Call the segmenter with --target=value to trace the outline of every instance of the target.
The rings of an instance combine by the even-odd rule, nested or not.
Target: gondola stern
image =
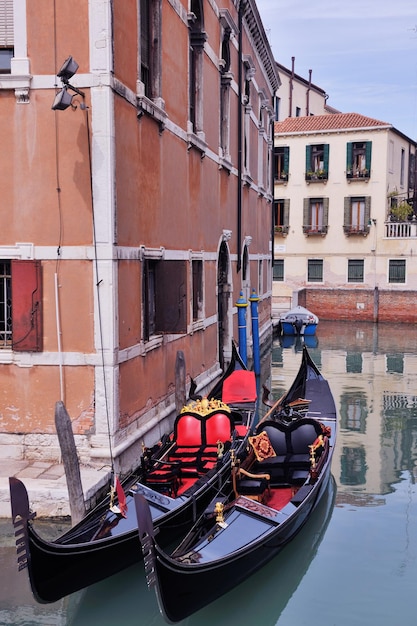
[[[14,477],[9,477],[9,483],[11,506],[12,516],[12,520],[15,531],[17,559],[18,570],[20,571],[28,567],[30,560],[30,550],[28,532],[28,522],[35,518],[36,514],[30,510],[28,494],[25,486],[22,481]]]

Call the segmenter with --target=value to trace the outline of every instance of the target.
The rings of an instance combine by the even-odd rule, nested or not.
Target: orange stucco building
[[[232,338],[237,339],[237,301],[242,291],[246,300],[254,289],[259,298],[259,323],[262,336],[271,330],[271,242],[272,220],[271,157],[273,138],[273,97],[280,78],[254,1],[162,0],[75,0],[69,4],[22,0],[0,0],[0,173],[2,225],[0,231],[0,453],[1,457],[60,459],[54,420],[55,402],[63,400],[71,417],[81,462],[104,464],[115,458],[118,471],[126,472],[137,463],[143,441],[157,440],[175,413],[175,366],[178,353],[184,354],[187,376],[193,377],[202,391],[211,385],[230,356]],[[248,311],[249,354],[252,328]]]

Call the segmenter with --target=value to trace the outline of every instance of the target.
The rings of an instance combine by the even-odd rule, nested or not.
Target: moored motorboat
[[[140,465],[135,473],[121,483],[117,479],[109,495],[79,523],[54,541],[47,541],[38,534],[29,505],[29,498],[24,483],[13,477],[9,478],[13,524],[15,528],[18,563],[19,569],[27,568],[33,594],[38,601],[44,603],[52,602],[121,571],[140,559],[141,555],[138,547],[137,522],[133,501],[135,494],[140,493],[148,503],[152,522],[157,527],[162,546],[169,543],[176,537],[184,533],[219,490],[229,477],[232,458],[245,447],[255,413],[257,399],[255,375],[245,368],[234,345],[231,364],[220,381],[220,393],[217,387],[213,390],[218,397],[194,398],[181,410],[175,421],[173,432],[165,436],[151,448],[144,448]]]
[[[177,622],[192,614],[233,588],[267,563],[296,535],[312,514],[329,486],[331,477],[331,463],[336,437],[336,408],[328,383],[311,360],[305,347],[300,369],[288,392],[276,403],[259,423],[246,453],[237,458],[231,469],[231,479],[176,548],[168,553],[163,549],[154,533],[148,505],[140,495],[135,500],[140,538],[145,558],[145,569],[149,586],[155,587],[161,612],[168,622]]]
[[[305,335],[307,336],[315,334],[319,320],[316,315],[304,307],[298,305],[280,316],[280,324],[283,335]]]

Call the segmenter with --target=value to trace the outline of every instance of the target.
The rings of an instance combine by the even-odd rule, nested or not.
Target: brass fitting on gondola
[[[222,441],[218,440],[217,443],[217,456],[218,460],[221,460],[223,458],[224,448],[224,444]]]
[[[216,515],[216,523],[220,524],[224,524],[224,518],[223,514],[224,510],[224,506],[222,502],[216,502],[215,506],[214,511]]]

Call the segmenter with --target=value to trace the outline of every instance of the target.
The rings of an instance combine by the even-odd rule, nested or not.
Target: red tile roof
[[[337,114],[319,115],[300,117],[290,117],[281,122],[275,122],[275,134],[290,133],[299,133],[319,131],[352,129],[375,128],[387,127],[392,129],[392,124],[378,120],[355,113],[335,113]]]

